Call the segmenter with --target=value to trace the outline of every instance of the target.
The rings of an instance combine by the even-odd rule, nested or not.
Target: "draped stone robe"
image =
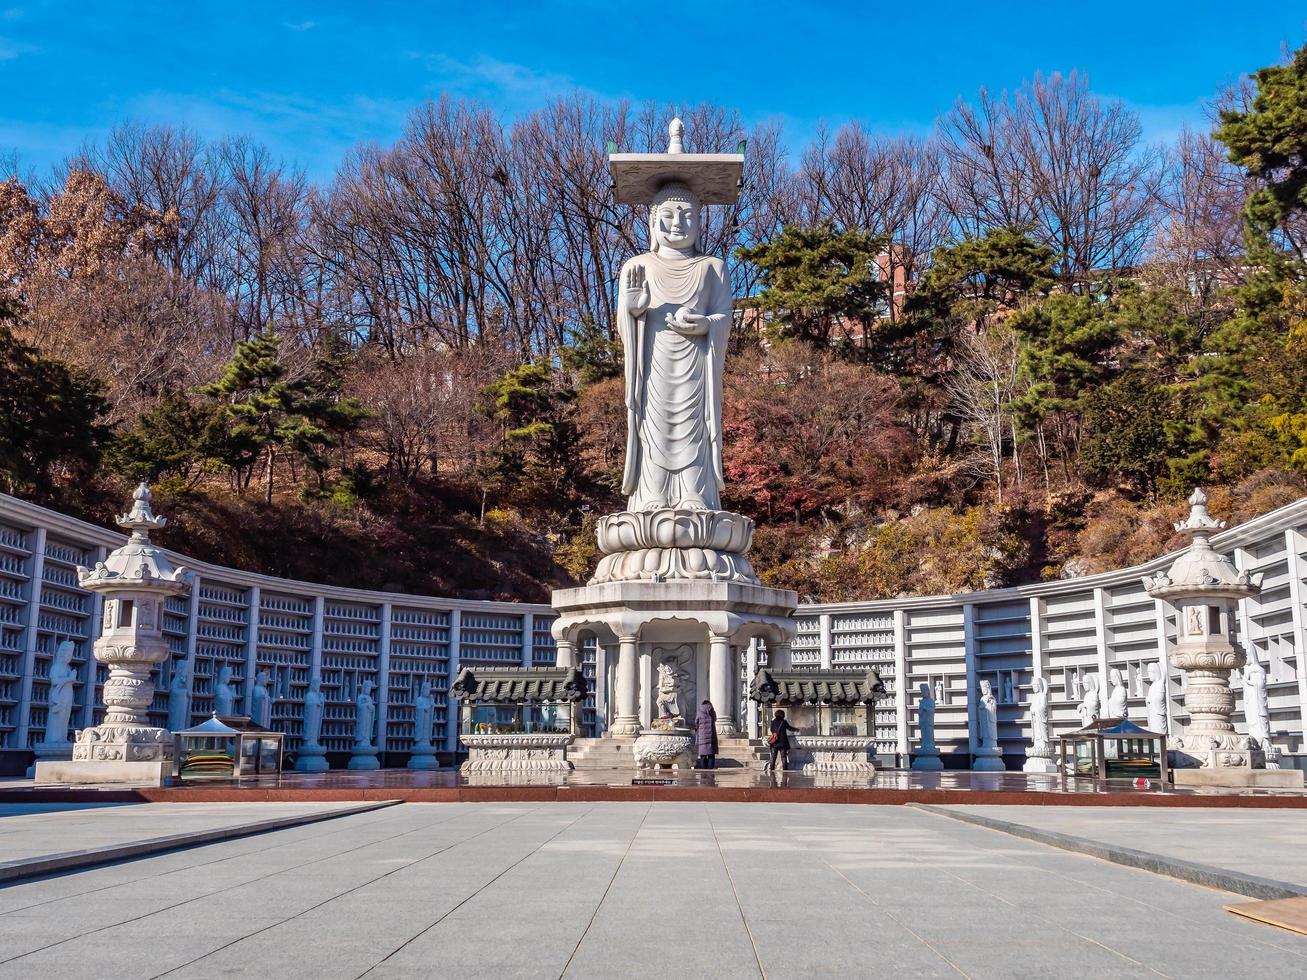
[[[623,268],[620,281],[624,283],[631,265],[642,265],[651,294],[650,306],[644,315],[634,319],[626,309],[624,297],[619,303],[618,328],[625,352],[628,435],[623,492],[629,496],[628,509],[635,512],[666,507],[699,510],[719,510],[723,477],[721,455],[722,373],[730,328],[732,297],[724,261],[710,256],[665,257],[665,250],[634,257]],[[707,317],[705,335],[687,336],[667,325],[666,317],[683,307]]]

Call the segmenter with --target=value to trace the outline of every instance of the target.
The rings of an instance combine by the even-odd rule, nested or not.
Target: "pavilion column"
[[[792,656],[791,641],[784,640],[773,643],[768,643],[768,668],[772,670],[790,670],[792,666]]]
[[[638,637],[634,635],[624,635],[619,638],[616,678],[616,699],[617,713],[610,731],[611,735],[618,737],[632,737],[638,734],[640,726],[638,699]]]
[[[556,659],[555,666],[559,668],[573,668],[578,667],[575,642],[565,638],[556,640]]]
[[[716,730],[719,735],[728,736],[735,736],[737,732],[733,702],[730,691],[731,649],[728,637],[710,633],[709,642],[709,698],[717,716]]]

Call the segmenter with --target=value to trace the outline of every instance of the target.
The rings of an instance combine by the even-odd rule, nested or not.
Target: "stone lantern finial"
[[[1212,519],[1207,510],[1208,497],[1202,488],[1198,486],[1187,500],[1190,506],[1190,512],[1186,520],[1173,524],[1175,531],[1191,536],[1202,534],[1206,535],[1226,528],[1226,522]]]
[[[164,528],[167,524],[167,519],[163,517],[156,517],[152,511],[151,505],[153,496],[146,482],[142,481],[133,493],[133,505],[130,512],[117,518],[119,526],[129,529],[136,540],[147,541],[149,531]]]
[[[669,125],[669,143],[667,152],[670,154],[680,154],[684,152],[683,144],[684,124],[678,117],[673,119]]]

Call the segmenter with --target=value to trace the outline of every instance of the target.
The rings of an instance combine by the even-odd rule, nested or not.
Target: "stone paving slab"
[[[990,806],[984,805],[936,806],[917,804],[914,808],[983,822],[985,826],[1111,860],[1258,898],[1273,899],[1307,894],[1307,814],[1287,810],[1231,809],[1140,810],[1106,807]]]
[[[367,812],[394,804],[387,802],[364,803],[234,804],[0,804],[0,883],[137,857],[239,836],[269,832],[308,823]]]
[[[1299,976],[1307,974],[1307,938],[1229,915],[1230,894],[1048,847],[911,808],[796,804],[604,803],[411,804],[0,888],[0,978],[209,978],[247,975],[321,980],[426,976],[588,978],[883,976],[904,977],[1159,977]]]

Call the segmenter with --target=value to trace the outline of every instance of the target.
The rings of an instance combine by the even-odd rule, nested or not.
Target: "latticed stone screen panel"
[[[207,579],[202,579],[197,613],[195,662],[193,666],[191,686],[192,696],[191,701],[192,721],[199,721],[209,717],[215,709],[214,694],[224,666],[231,668],[231,683],[236,693],[235,709],[239,712],[245,712],[243,689],[246,672],[246,657],[249,623],[249,590]]]
[[[260,595],[255,673],[267,671],[270,682],[272,727],[286,734],[286,749],[293,750],[300,746],[303,734],[303,705],[310,678],[315,600],[310,597],[261,591]]]
[[[916,705],[919,698],[916,690],[924,683],[930,686],[936,701],[936,741],[943,751],[966,752],[968,743],[968,686],[963,609],[959,606],[940,609],[908,609],[904,616],[904,638],[909,677],[903,688],[908,692],[910,738],[915,743],[918,730]]]
[[[154,673],[156,689],[150,712],[152,723],[163,727],[167,722],[172,680],[187,656],[187,641],[189,630],[189,618],[190,600],[185,596],[169,596],[164,599],[162,621],[162,631],[169,647],[170,657],[156,668]]]
[[[357,698],[369,680],[373,685],[371,696],[375,704],[380,698],[378,667],[380,644],[381,609],[375,605],[328,600],[324,609],[322,648],[322,689],[325,699],[321,744],[329,751],[346,751],[353,746]]]
[[[98,635],[98,624],[90,622],[95,604],[92,595],[77,585],[76,566],[92,567],[96,561],[96,549],[48,535],[45,544],[35,656],[33,662],[28,738],[29,747],[44,739],[49,697],[49,678],[56,650],[62,642],[71,641],[74,645],[73,662],[78,676],[74,705],[80,707],[86,704],[90,694],[85,681],[91,673],[93,639]],[[75,709],[71,719],[73,727],[79,727],[80,712]]]
[[[423,680],[429,680],[434,698],[432,741],[439,745],[447,734],[448,714],[445,694],[450,683],[449,668],[450,614],[446,611],[394,606],[390,618],[389,705],[385,747],[391,751],[410,751],[416,737],[415,726],[416,716],[415,701]]]
[[[24,659],[24,642],[27,617],[35,531],[8,523],[0,523],[0,748],[17,749],[16,734],[18,729]]]
[[[796,635],[791,645],[791,662],[793,666],[817,666],[820,661],[820,622],[818,617],[803,617],[796,620]]]
[[[556,647],[551,628],[557,617],[537,614],[533,618],[532,639],[532,656],[531,661],[534,666],[553,666],[556,662]]]
[[[523,631],[523,618],[519,615],[473,611],[464,611],[461,620],[461,647],[459,661],[461,666],[505,666],[520,665],[522,657]]]

